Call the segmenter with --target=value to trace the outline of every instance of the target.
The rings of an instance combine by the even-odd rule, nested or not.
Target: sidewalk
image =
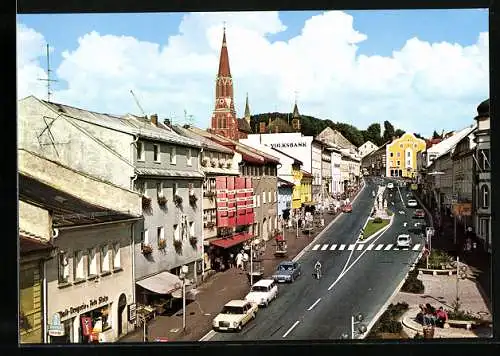
[[[166,338],[170,341],[197,341],[211,330],[211,323],[213,319],[220,311],[225,303],[233,299],[241,299],[248,293],[249,285],[246,272],[235,268],[218,273],[209,278],[198,288],[199,292],[196,296],[196,300],[186,306],[186,330],[182,331],[182,309],[172,316],[158,316],[148,324],[148,340],[153,341],[159,337]],[[292,259],[310,243],[322,230],[317,229],[308,236],[299,231],[299,237],[297,238],[295,229],[285,230],[285,236],[287,240],[288,254],[287,258],[278,258],[274,256],[275,246],[275,240],[267,240],[266,249],[262,258],[262,264],[265,276],[269,276],[274,270],[279,262]],[[141,327],[121,338],[118,342],[143,342],[143,332]],[[338,215],[324,214],[325,227]],[[351,202],[357,192],[350,196]]]
[[[454,242],[454,219],[448,216],[442,216],[441,228],[439,234],[436,230],[436,235],[432,241],[432,247],[446,252],[453,256],[458,256],[461,262],[466,263],[472,272],[469,279],[474,280],[478,284],[481,296],[491,311],[491,255],[485,251],[483,247],[478,244],[476,250],[469,252],[464,251],[463,247],[465,243],[465,234],[463,226],[457,223],[456,234],[456,245]],[[423,207],[424,202],[418,194],[415,194]]]

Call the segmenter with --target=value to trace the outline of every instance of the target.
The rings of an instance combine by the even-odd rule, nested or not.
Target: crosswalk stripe
[[[341,244],[339,248],[339,250],[344,250],[346,246],[345,244]]]
[[[393,246],[393,244],[388,244],[385,248],[384,250],[386,251],[390,250]]]
[[[328,244],[324,244],[321,249],[323,251],[327,249],[328,248]]]
[[[335,250],[337,246],[337,244],[332,244],[330,248],[330,250]]]
[[[316,245],[311,249],[314,250],[318,250],[320,246],[318,243],[317,245]]]
[[[357,249],[358,251],[362,250],[364,245],[360,244],[360,246],[359,244]]]
[[[367,250],[372,250],[374,246],[374,244],[370,244],[367,248]]]
[[[383,248],[384,245],[383,244],[379,244],[376,248],[376,249],[374,250],[379,251]]]
[[[355,245],[354,244],[350,244],[348,248],[349,252],[350,251],[354,250]]]
[[[408,248],[404,248],[401,250],[407,251],[410,249]]]
[[[416,244],[413,248],[414,252],[415,251],[419,250],[420,246],[420,244]]]
[[[397,247],[396,247],[392,250],[397,251],[400,249]]]

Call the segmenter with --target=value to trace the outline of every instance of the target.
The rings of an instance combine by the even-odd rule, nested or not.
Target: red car
[[[425,218],[425,213],[423,209],[417,209],[414,214],[415,218]]]
[[[352,211],[352,206],[351,204],[347,204],[342,207],[342,211],[345,213],[351,213]]]

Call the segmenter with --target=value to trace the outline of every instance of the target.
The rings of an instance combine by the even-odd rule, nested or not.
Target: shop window
[[[74,280],[76,281],[81,280],[85,278],[84,271],[84,263],[83,252],[81,251],[76,251],[74,254],[74,261],[73,265],[74,269]]]
[[[139,141],[137,143],[137,160],[139,161],[143,161],[145,160],[144,143]]]
[[[161,162],[160,157],[160,146],[158,144],[154,144],[153,147],[153,154],[154,162],[160,163]]]
[[[489,206],[489,190],[487,185],[483,185],[481,188],[481,205],[483,209],[487,209]]]
[[[170,162],[173,166],[174,165],[176,164],[176,157],[177,159],[176,151],[176,147],[172,147],[171,149],[171,153]]]
[[[119,243],[115,243],[113,246],[113,268],[114,270],[122,268],[121,267],[121,254],[120,245]]]
[[[101,251],[100,255],[101,259],[101,273],[105,273],[110,271],[110,250],[108,245],[105,245],[101,247]]]
[[[87,267],[88,265],[88,270],[87,272],[89,277],[92,276],[96,276],[97,274],[97,253],[95,248],[91,248],[88,252],[88,260]]]
[[[98,333],[106,331],[112,328],[111,319],[112,321],[111,309],[111,304],[105,306],[91,311],[81,315],[84,316],[91,317],[92,321],[93,331]]]
[[[58,259],[59,259],[58,264],[58,279],[59,283],[63,284],[69,282],[69,277],[70,273],[69,266],[69,259],[67,255],[67,253],[60,253]]]
[[[149,240],[149,233],[148,229],[145,229],[145,230],[141,232],[141,242],[145,245],[149,245],[150,241]]]

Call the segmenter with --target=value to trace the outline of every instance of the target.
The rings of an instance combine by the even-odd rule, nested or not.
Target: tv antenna
[[[50,102],[50,98],[52,93],[51,90],[51,82],[58,82],[58,80],[51,79],[51,75],[52,71],[50,68],[50,60],[49,49],[49,45],[47,42],[46,46],[46,50],[47,68],[47,78],[45,79],[40,79],[40,78],[37,80],[46,81],[47,89],[47,102]]]
[[[184,118],[185,124],[190,125],[188,126],[193,126],[194,122],[194,116],[190,114],[189,116],[186,109],[184,109]]]

